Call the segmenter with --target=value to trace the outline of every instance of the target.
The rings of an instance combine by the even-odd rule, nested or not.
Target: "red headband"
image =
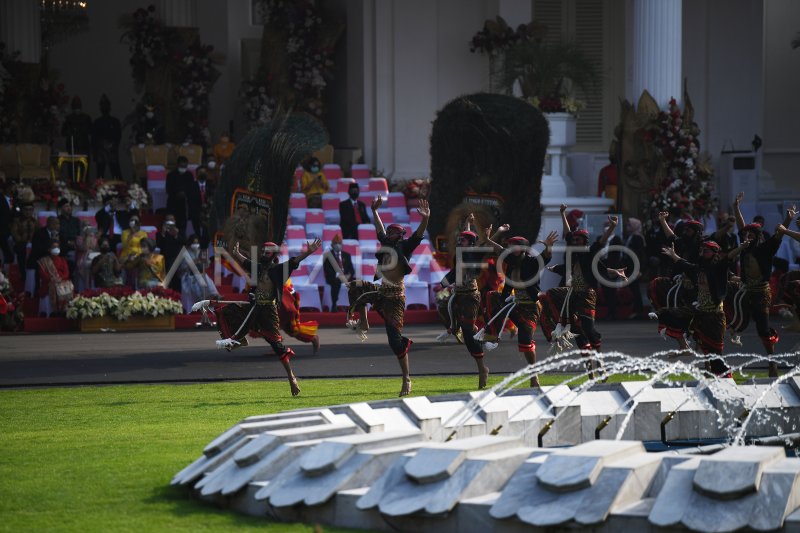
[[[521,236],[515,236],[513,237],[512,237],[507,240],[508,244],[513,245],[525,246],[529,246],[529,240]]]
[[[720,251],[721,249],[720,245],[713,241],[705,241],[701,243],[701,246],[703,246],[712,250],[716,252]]]

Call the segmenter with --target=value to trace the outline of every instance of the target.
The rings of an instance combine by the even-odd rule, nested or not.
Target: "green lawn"
[[[212,439],[244,417],[307,407],[366,401],[394,397],[399,387],[399,379],[361,379],[353,380],[301,380],[302,396],[291,398],[285,381],[270,381],[180,385],[140,385],[13,390],[0,390],[0,431],[2,435],[0,461],[0,531],[251,531],[311,531],[312,526],[279,524],[216,509],[193,499],[188,490],[169,486],[172,476],[195,459]],[[434,395],[473,390],[477,383],[474,376],[457,377],[419,377],[414,379],[414,395]],[[543,385],[563,382],[565,375],[542,375]],[[489,384],[499,383],[501,377],[493,377]],[[625,376],[629,379],[643,379],[638,376]]]

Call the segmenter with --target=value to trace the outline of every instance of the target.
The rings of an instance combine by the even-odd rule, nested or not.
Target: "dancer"
[[[320,348],[320,343],[318,333],[318,323],[315,321],[300,321],[300,296],[294,289],[290,278],[284,284],[278,308],[278,312],[280,328],[288,335],[302,342],[311,344],[313,349],[313,354],[317,354]]]
[[[558,239],[558,233],[553,231],[542,241],[537,241],[545,246],[544,250],[536,256],[532,256],[529,242],[525,237],[517,236],[508,239],[506,249],[493,242],[489,243],[500,253],[502,260],[500,267],[504,272],[507,279],[503,292],[491,291],[488,298],[489,314],[498,313],[490,319],[495,321],[486,326],[488,330],[491,326],[495,331],[502,331],[506,319],[511,321],[518,327],[518,349],[523,355],[530,366],[536,363],[536,345],[533,337],[541,314],[542,306],[539,300],[539,280],[542,270],[552,258],[552,246]],[[531,375],[530,387],[540,387],[538,375]]]
[[[362,340],[366,338],[368,327],[366,305],[370,303],[384,320],[389,344],[400,364],[402,375],[402,384],[399,396],[407,396],[411,390],[410,370],[408,353],[412,341],[402,335],[405,306],[404,276],[412,272],[409,260],[413,252],[423,239],[430,215],[429,206],[427,200],[420,200],[418,211],[422,218],[416,230],[408,239],[404,239],[405,229],[400,224],[391,224],[385,229],[377,211],[382,204],[382,198],[378,195],[372,203],[373,222],[377,232],[378,239],[382,246],[376,253],[378,260],[378,268],[374,279],[383,279],[380,284],[362,280],[350,281],[348,293],[351,304],[348,312],[347,325],[353,329],[358,329]],[[357,322],[353,317],[355,312],[360,314]]]
[[[692,306],[663,308],[657,312],[659,333],[676,339],[682,349],[689,350],[687,334],[693,337],[704,354],[722,354],[724,345],[724,336],[726,321],[723,309],[723,302],[727,291],[729,262],[737,257],[751,242],[747,241],[727,253],[723,253],[720,245],[713,241],[704,241],[700,247],[700,257],[696,263],[692,263],[682,258],[676,253],[674,246],[664,247],[661,251],[675,262],[675,271],[684,275],[697,287],[697,300]],[[730,376],[726,365],[720,357],[710,360],[709,368],[714,374]]]
[[[477,232],[472,232],[475,216],[470,212],[465,222],[464,230],[459,233],[456,240],[456,250],[453,269],[441,279],[442,288],[450,288],[451,296],[446,300],[440,301],[437,307],[440,317],[447,328],[448,336],[460,329],[465,347],[477,363],[479,379],[478,388],[483,389],[487,383],[489,371],[484,362],[484,343],[488,351],[498,346],[493,343],[485,343],[475,338],[477,330],[476,322],[481,306],[481,298],[478,287],[477,280],[483,270],[485,254],[492,249],[485,247],[490,238],[491,225],[487,230],[479,251]]]
[[[549,289],[542,297],[543,310],[541,320],[543,331],[547,339],[559,350],[573,346],[569,340],[575,337],[579,349],[586,350],[583,356],[588,357],[587,366],[590,372],[590,377],[594,377],[594,370],[600,366],[598,361],[591,357],[591,352],[600,352],[602,335],[595,329],[596,294],[595,290],[598,283],[592,267],[594,257],[604,247],[618,223],[618,217],[609,215],[607,228],[597,241],[589,246],[589,232],[581,228],[570,232],[570,226],[565,213],[567,206],[563,203],[560,208],[563,228],[563,235],[570,247],[571,270],[567,273],[565,264],[547,268],[556,273],[563,272],[566,277],[566,286]],[[605,269],[607,273],[626,279],[623,269],[607,269],[600,260],[598,267]],[[583,251],[573,251],[579,248]]]
[[[253,261],[257,261],[257,285],[250,294],[250,308],[234,304],[225,305],[218,315],[218,326],[222,340],[216,342],[218,346],[230,350],[247,345],[246,335],[264,338],[278,356],[286,371],[292,395],[296,396],[301,392],[290,364],[290,358],[296,354],[292,349],[283,345],[279,329],[279,323],[277,299],[285,282],[290,276],[292,271],[298,268],[301,262],[316,251],[322,245],[319,238],[307,244],[307,249],[298,256],[283,263],[278,263],[279,246],[269,241],[262,244],[260,257],[252,260],[241,253],[237,241],[232,251],[233,257],[238,260],[246,271],[250,271]]]
[[[734,201],[734,214],[739,231],[740,241],[751,243],[741,251],[740,267],[741,286],[733,297],[733,318],[729,326],[733,343],[741,344],[739,337],[733,334],[745,331],[751,317],[755,323],[758,334],[768,355],[772,355],[779,337],[775,329],[769,327],[769,314],[772,298],[769,282],[772,269],[772,260],[778,250],[786,227],[781,225],[771,237],[765,239],[762,226],[757,223],[745,224],[740,208],[745,193],[739,192]],[[778,377],[777,362],[769,361],[769,377]],[[796,214],[796,208],[793,206],[787,210],[785,224],[789,224]]]
[[[696,289],[688,279],[681,275],[673,272],[672,275],[655,277],[651,280],[648,289],[648,294],[653,310],[657,311],[665,307],[689,306],[696,299]],[[703,224],[696,220],[689,220],[681,222],[681,234],[678,238],[667,222],[668,212],[659,212],[658,218],[662,231],[666,238],[666,246],[673,244],[677,254],[691,262],[696,262],[700,249],[700,245],[703,241]]]

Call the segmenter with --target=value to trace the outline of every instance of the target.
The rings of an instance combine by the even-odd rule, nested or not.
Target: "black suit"
[[[344,251],[340,251],[341,259],[341,267],[330,249],[323,254],[323,269],[326,282],[331,288],[331,312],[336,311],[336,304],[342,283],[339,276],[341,272],[348,280],[352,280],[355,275],[355,271],[350,254]]]
[[[358,239],[358,235],[357,228],[358,224],[355,217],[355,211],[352,200],[348,199],[340,203],[339,207],[340,215],[340,224],[342,231],[343,238],[348,239]],[[371,221],[368,215],[366,205],[358,199],[356,203],[360,214],[362,224],[370,224]]]
[[[202,183],[196,180],[186,183],[187,214],[189,219],[192,223],[194,232],[201,238],[201,246],[205,247],[208,243],[208,228],[203,226],[203,219],[208,220],[208,218],[203,216],[203,210],[208,208],[210,200],[214,193],[214,186],[207,181]],[[201,192],[201,186],[205,189]]]
[[[114,221],[112,215],[102,207],[95,215],[95,219],[97,223],[99,237],[105,236],[109,236],[112,251],[116,249],[115,246],[121,242],[121,232],[128,227],[131,213],[127,211],[116,211],[115,213],[118,224],[120,228],[120,233],[111,235],[114,228]]]
[[[192,175],[189,171],[181,172],[177,169],[167,173],[165,186],[167,195],[167,200],[166,204],[167,210],[175,216],[176,224],[183,235],[185,233],[187,217],[187,202],[194,179]]]

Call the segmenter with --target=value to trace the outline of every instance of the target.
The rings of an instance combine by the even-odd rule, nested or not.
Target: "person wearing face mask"
[[[355,271],[350,254],[342,250],[342,238],[337,233],[332,240],[331,248],[323,254],[323,269],[326,282],[331,287],[331,312],[336,312],[338,299],[341,287],[343,283],[348,283],[354,279],[355,275]]]
[[[162,125],[155,112],[155,106],[147,102],[144,106],[144,112],[140,117],[135,129],[136,131],[136,141],[140,144],[164,144],[164,133]]]
[[[74,295],[74,287],[70,277],[69,267],[66,260],[60,256],[59,240],[55,239],[51,241],[48,255],[38,259],[40,283],[39,298],[48,298],[51,313],[61,313],[65,311],[67,305]]]
[[[127,257],[130,255],[137,255],[141,253],[141,249],[140,244],[143,239],[147,238],[147,233],[141,229],[140,222],[138,215],[133,215],[129,221],[129,227],[123,230],[122,235],[122,248],[120,254],[121,257]]]
[[[161,230],[156,237],[157,246],[164,256],[166,269],[169,271],[179,255],[181,250],[184,246],[185,240],[178,229],[176,224],[174,215],[167,214]],[[169,284],[169,288],[176,291],[181,291],[180,280],[179,276],[173,276]]]
[[[99,254],[92,259],[91,267],[91,271],[94,277],[96,288],[108,288],[123,285],[121,277],[122,267],[111,245],[111,240],[106,236],[102,236],[99,241]]]
[[[206,161],[205,167],[207,170],[207,181],[210,185],[215,186],[219,181],[221,169],[219,164],[215,156],[209,155]]]
[[[187,240],[187,250],[197,271],[192,269],[184,255],[179,270],[181,282],[181,299],[185,312],[189,313],[194,303],[201,300],[209,299],[218,300],[219,294],[213,282],[206,272],[209,264],[207,248],[202,248],[198,235],[191,235]],[[198,326],[203,324],[198,322]]]
[[[341,202],[339,206],[340,218],[340,224],[342,231],[342,235],[344,239],[358,239],[358,234],[357,228],[359,224],[370,224],[371,221],[367,213],[366,205],[358,199],[360,191],[359,187],[357,183],[352,183],[349,187],[348,191],[349,199]]]
[[[348,311],[346,325],[354,330],[359,330],[359,336],[365,340],[368,327],[366,305],[371,304],[373,309],[379,313],[384,320],[389,344],[401,367],[402,377],[400,396],[407,396],[411,390],[410,366],[408,354],[412,341],[402,335],[405,305],[404,277],[412,272],[409,259],[424,237],[430,215],[430,210],[427,200],[421,199],[417,211],[422,218],[416,230],[408,239],[404,239],[405,229],[400,224],[391,224],[385,229],[378,212],[383,200],[379,195],[371,204],[373,221],[381,247],[375,254],[379,264],[374,279],[383,279],[380,285],[362,280],[357,280],[350,283],[348,293],[350,304]],[[359,314],[358,320],[354,319],[354,312]]]
[[[153,288],[160,285],[164,279],[166,274],[164,256],[154,252],[154,243],[148,238],[143,238],[140,243],[141,254],[135,255],[125,256],[125,267],[129,269],[135,269],[137,272],[137,289]]]
[[[165,187],[167,194],[166,208],[174,215],[177,226],[181,233],[185,235],[186,224],[187,220],[187,200],[190,188],[193,187],[194,179],[188,168],[188,159],[182,155],[177,158],[177,168],[167,174]]]
[[[322,166],[320,162],[317,158],[311,157],[304,166],[304,172],[301,179],[301,188],[306,197],[308,208],[322,208],[322,195],[328,192],[329,188],[329,183],[322,170]]]
[[[94,259],[100,254],[97,228],[93,226],[85,226],[82,231],[76,242],[76,274],[74,277],[77,292],[81,292],[88,289],[93,288],[91,267]]]

